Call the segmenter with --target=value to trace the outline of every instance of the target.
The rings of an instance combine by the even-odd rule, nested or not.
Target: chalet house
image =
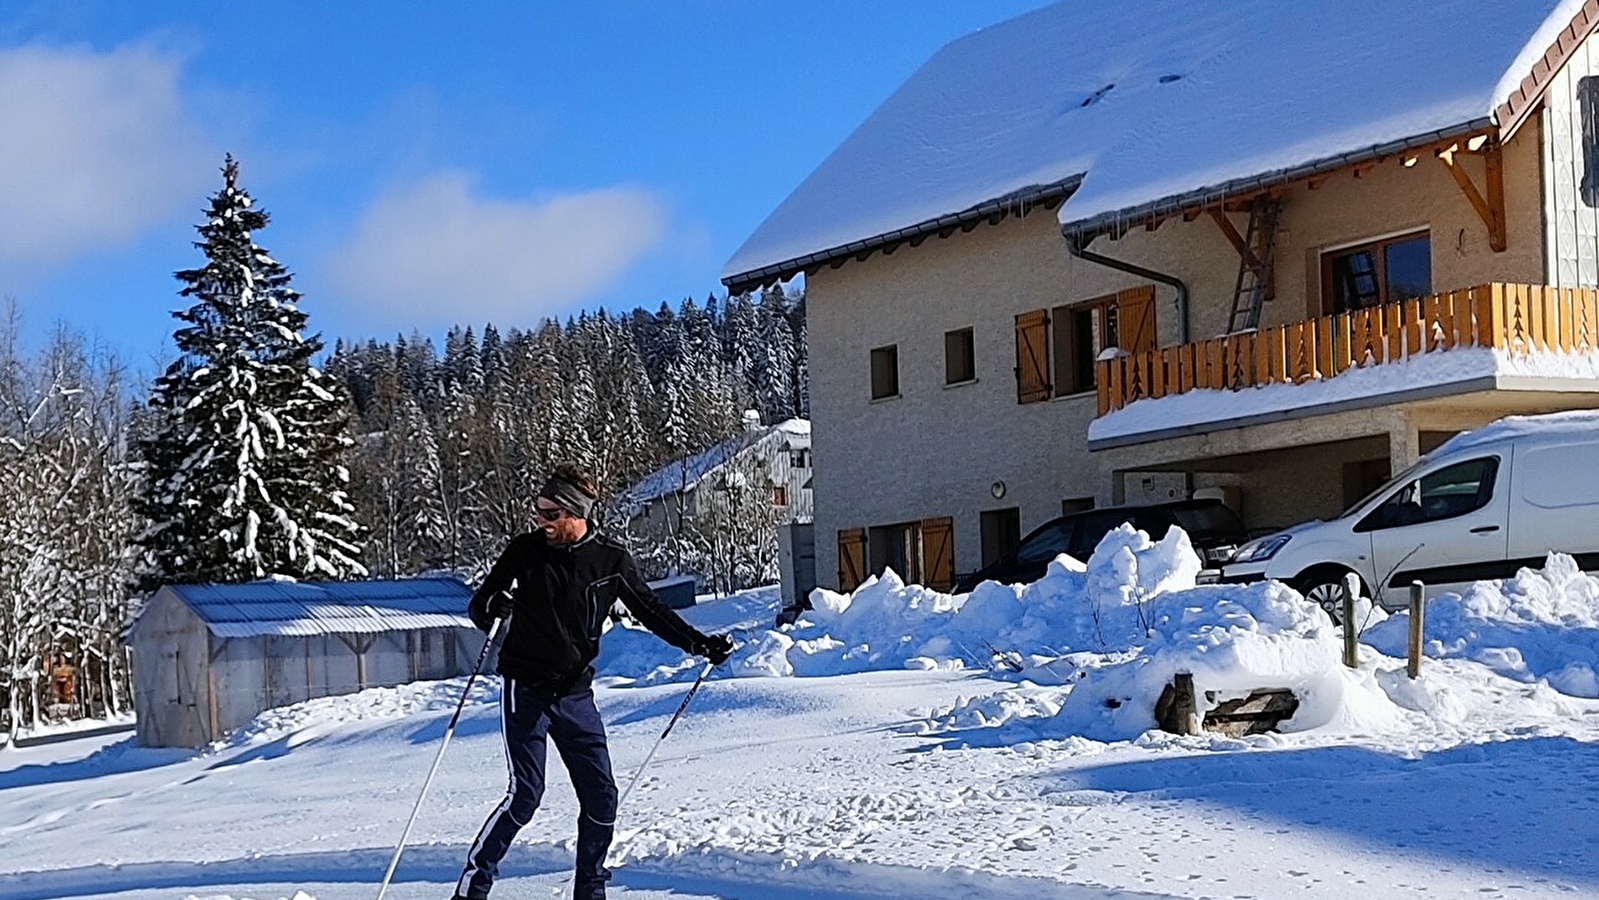
[[[815,484],[818,574],[846,590],[884,566],[941,587],[1063,510],[1207,494],[1225,497],[1256,530],[1333,515],[1452,434],[1506,415],[1599,406],[1599,47],[1599,0],[1435,0],[1421,5],[1380,0],[1235,0],[1226,4],[1167,0],[1068,0],[956,40],[929,60],[801,183],[728,261],[722,281],[736,292],[806,275],[814,447],[832,463]]]
[[[710,504],[727,502],[729,492],[744,495],[743,500],[769,505],[778,523],[812,520],[812,470],[810,421],[794,417],[771,426],[762,426],[753,412],[749,412],[742,433],[699,454],[674,461],[640,480],[619,498],[618,507],[628,519],[626,531],[631,534],[654,535],[674,533],[709,509]]]

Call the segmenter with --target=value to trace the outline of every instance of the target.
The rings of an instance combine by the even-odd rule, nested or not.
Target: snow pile
[[[1155,726],[1153,710],[1161,693],[1179,671],[1193,674],[1202,711],[1260,688],[1291,688],[1301,703],[1285,730],[1329,727],[1358,731],[1389,726],[1399,713],[1369,674],[1342,667],[1339,638],[1324,613],[1290,588],[1275,582],[1246,586],[1197,586],[1201,563],[1183,530],[1174,528],[1159,543],[1126,524],[1103,539],[1086,565],[1062,555],[1039,582],[1019,587],[985,582],[968,595],[949,595],[904,582],[890,571],[848,595],[818,589],[813,596],[814,608],[788,629],[768,632],[741,649],[733,664],[736,675],[819,676],[883,669],[997,668],[1023,681],[1013,695],[965,700],[929,720],[934,727],[990,727],[1026,719],[1050,719],[1047,731],[1106,740],[1130,739]],[[1072,684],[1070,692],[1038,686]]]
[[[1139,620],[1152,598],[1193,588],[1201,565],[1185,533],[1174,527],[1160,543],[1152,543],[1146,534],[1125,525],[1105,537],[1086,566],[1064,554],[1051,563],[1045,577],[1030,585],[981,584],[969,594],[953,595],[906,583],[891,570],[868,580],[851,595],[819,589],[812,594],[813,609],[783,632],[769,632],[735,660],[735,672],[746,675],[831,675],[891,668],[936,669],[993,667],[996,657],[1050,660],[1073,650],[1109,651],[1128,647],[1144,626]]]
[[[1283,732],[1327,728],[1344,731],[1380,730],[1396,724],[1399,712],[1367,671],[1346,669],[1340,661],[1340,640],[1323,612],[1293,590],[1275,581],[1245,588],[1201,588],[1162,595],[1146,604],[1147,636],[1140,646],[1130,645],[1124,657],[1091,669],[1066,697],[1051,729],[1101,740],[1128,740],[1156,726],[1153,707],[1177,673],[1192,673],[1200,713],[1263,688],[1291,689],[1300,703],[1296,714],[1279,726]]]
[[[1541,570],[1525,569],[1503,582],[1478,582],[1461,595],[1449,594],[1431,599],[1426,607],[1423,650],[1427,656],[1442,659],[1463,659],[1480,663],[1507,677],[1526,682],[1544,680],[1561,693],[1590,698],[1599,696],[1599,579],[1581,571],[1573,557],[1552,552]],[[1405,656],[1411,617],[1404,611],[1365,631],[1362,640],[1384,653],[1398,657]]]

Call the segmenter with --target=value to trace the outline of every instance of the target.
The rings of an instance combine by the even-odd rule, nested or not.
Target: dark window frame
[[[871,399],[875,401],[895,398],[901,395],[900,390],[898,364],[898,343],[874,348],[870,351],[870,377]]]
[[[1578,189],[1580,203],[1589,208],[1599,207],[1599,76],[1590,75],[1578,79],[1575,95],[1581,126],[1582,171]]]
[[[973,326],[945,331],[945,385],[950,386],[964,384],[976,381],[975,354],[975,331]]]
[[[1120,307],[1117,293],[1102,296],[1050,308],[1048,338],[1053,397],[1067,397],[1094,391],[1097,387],[1096,362],[1105,349],[1120,346],[1119,319]],[[1083,316],[1088,316],[1087,326],[1083,324]],[[1087,355],[1084,359],[1086,339]]]
[[[1387,272],[1388,251],[1396,245],[1426,240],[1428,263],[1428,286],[1419,296],[1425,296],[1431,292],[1431,252],[1430,229],[1420,229],[1360,243],[1323,251],[1320,255],[1321,277],[1321,298],[1322,314],[1329,315],[1350,312],[1408,298],[1404,297],[1393,298],[1389,296],[1392,289]],[[1339,308],[1339,294],[1334,272],[1338,261],[1360,254],[1371,254],[1373,269],[1371,276],[1374,281],[1374,302],[1362,305],[1352,305],[1347,308]]]

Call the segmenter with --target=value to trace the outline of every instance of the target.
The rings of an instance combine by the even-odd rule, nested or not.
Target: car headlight
[[[1251,563],[1269,560],[1291,540],[1291,535],[1275,535],[1251,541],[1243,545],[1232,558],[1231,563]]]

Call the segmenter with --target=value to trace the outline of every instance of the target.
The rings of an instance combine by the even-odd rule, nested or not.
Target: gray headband
[[[586,494],[577,486],[553,474],[545,483],[540,492],[541,496],[558,505],[573,515],[587,519],[596,499]]]

